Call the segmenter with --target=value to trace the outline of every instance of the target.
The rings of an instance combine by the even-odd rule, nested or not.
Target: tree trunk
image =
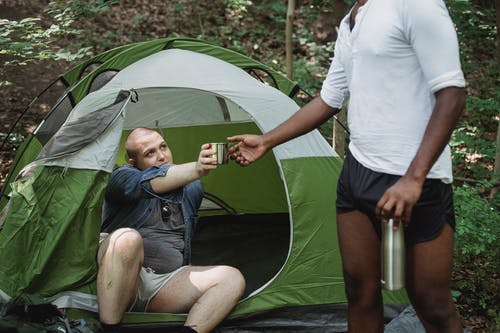
[[[288,0],[288,5],[286,17],[286,34],[285,38],[286,44],[286,65],[287,77],[291,80],[293,80],[293,44],[292,46],[293,25],[295,5],[295,0]]]
[[[496,181],[500,174],[500,119],[497,119],[498,123],[496,143],[496,151],[494,169],[494,176]],[[497,32],[500,27],[500,0],[495,0],[496,12],[496,20]],[[500,63],[500,33],[497,33],[496,46],[496,51],[497,67]],[[498,191],[498,186],[494,186],[490,193],[490,199],[492,199]]]
[[[493,171],[494,177],[494,181],[496,181],[500,176],[500,122],[499,120],[498,124],[496,142],[496,151],[494,169],[494,173]],[[498,191],[498,184],[492,188],[492,189],[490,193],[490,199],[494,199],[493,198]],[[497,0],[498,3],[499,0]]]
[[[500,28],[500,0],[495,0],[496,14],[496,22],[497,30],[496,47],[496,51],[497,65],[500,64],[500,33],[498,33],[498,29]]]

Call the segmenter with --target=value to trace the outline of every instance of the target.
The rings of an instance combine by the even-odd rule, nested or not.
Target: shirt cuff
[[[452,72],[449,72],[442,75],[429,81],[429,86],[433,94],[440,90],[449,87],[465,87],[466,83],[465,82],[464,76],[462,71],[456,71]]]
[[[162,165],[160,166],[153,166],[143,171],[142,178],[140,182],[143,189],[147,191],[149,193],[154,193],[151,186],[150,181],[152,179],[165,176],[168,170],[172,165]]]
[[[337,109],[341,109],[343,105],[344,96],[343,92],[339,91],[335,92],[334,90],[328,90],[324,88],[323,87],[320,93],[320,96],[323,101],[331,107]]]

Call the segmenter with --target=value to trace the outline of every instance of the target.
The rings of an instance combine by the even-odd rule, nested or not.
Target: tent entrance
[[[285,264],[291,244],[291,225],[287,196],[278,163],[274,155],[271,151],[257,164],[244,168],[231,161],[225,165],[221,165],[201,179],[206,194],[199,212],[200,219],[195,231],[192,252],[192,265],[229,265],[238,268],[244,276],[246,281],[245,298],[264,286],[276,276]],[[210,92],[180,87],[182,88],[150,88],[137,90],[138,97],[137,102],[127,104],[121,140],[117,152],[116,165],[126,164],[124,141],[134,127],[146,127],[157,129],[164,138],[172,151],[174,163],[179,164],[196,160],[202,144],[212,142],[227,142],[227,137],[239,133],[261,134],[261,130],[247,112],[229,99]]]
[[[288,213],[278,213],[274,214],[254,214],[209,216],[201,217],[196,229],[192,247],[192,265],[216,265],[221,264],[233,266],[239,269],[245,277],[246,283],[245,297],[269,282],[279,271],[285,263],[288,253],[290,241],[290,222]]]

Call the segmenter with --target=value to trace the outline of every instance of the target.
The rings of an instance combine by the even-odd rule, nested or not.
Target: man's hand
[[[239,142],[231,147],[230,147],[229,151],[231,158],[237,162],[241,166],[246,166],[256,161],[262,157],[268,150],[264,143],[262,136],[256,135],[245,134],[243,135],[238,135],[227,138],[229,142]]]
[[[390,218],[393,218],[394,222],[394,230],[398,230],[399,223],[403,223],[406,227],[410,223],[413,207],[420,197],[422,190],[423,183],[413,180],[408,177],[403,176],[392,186],[388,188],[377,204],[376,209],[376,214],[381,222],[387,223]]]
[[[214,151],[209,143],[201,145],[201,148],[198,159],[196,163],[196,169],[201,177],[207,175],[209,171],[217,168],[217,159],[213,156],[216,152]]]

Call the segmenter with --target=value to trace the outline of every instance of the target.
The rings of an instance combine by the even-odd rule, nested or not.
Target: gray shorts
[[[147,309],[151,300],[159,291],[169,280],[175,274],[180,271],[187,266],[183,266],[172,272],[163,274],[156,274],[152,269],[143,267],[141,269],[139,277],[139,286],[135,300],[129,308],[128,311],[133,312],[147,312]]]

